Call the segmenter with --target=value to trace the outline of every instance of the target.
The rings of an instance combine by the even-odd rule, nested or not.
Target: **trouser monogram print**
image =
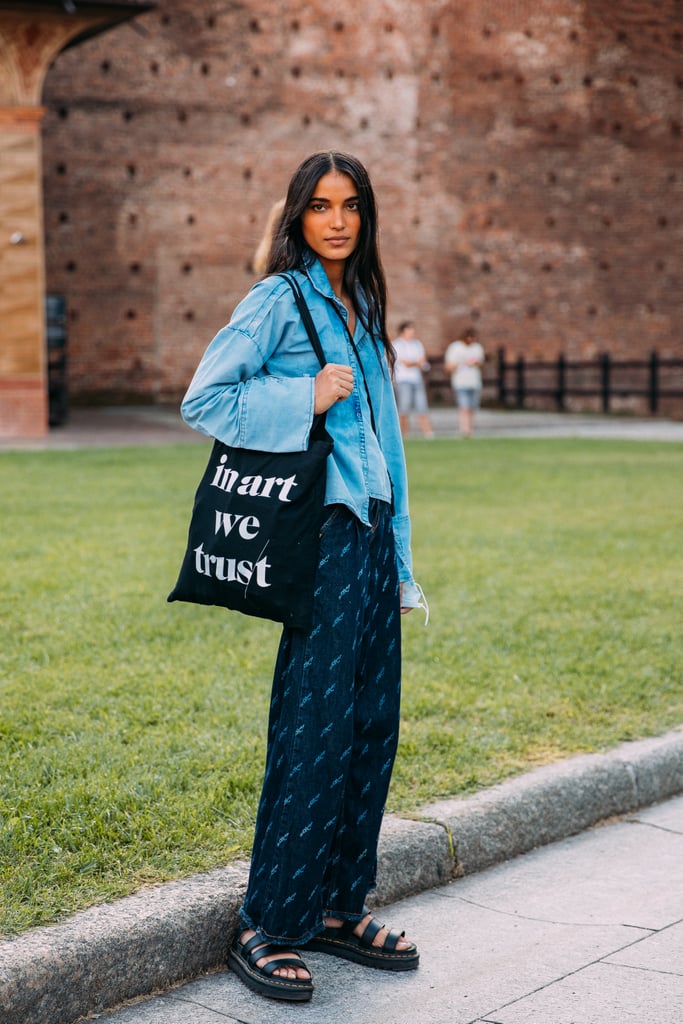
[[[371,527],[366,527],[342,505],[333,506],[323,527],[315,599],[314,627],[308,635],[286,629],[282,635],[273,683],[266,768],[257,820],[249,885],[241,917],[244,925],[254,928],[271,941],[304,943],[321,928],[324,914],[350,919],[361,918],[365,896],[375,883],[377,841],[398,741],[400,686],[400,623],[399,592],[391,517],[387,504],[371,503]]]

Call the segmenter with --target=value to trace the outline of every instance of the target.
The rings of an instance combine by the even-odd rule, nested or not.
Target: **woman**
[[[309,634],[284,628],[277,658],[271,700],[266,768],[258,813],[248,889],[240,912],[241,928],[230,949],[229,964],[252,990],[271,997],[303,1002],[312,996],[311,974],[295,948],[306,947],[385,969],[404,970],[418,967],[416,946],[377,923],[364,905],[375,882],[377,842],[398,739],[400,676],[400,613],[421,604],[421,592],[412,579],[405,466],[390,371],[392,353],[385,325],[386,288],[377,245],[377,215],[373,190],[365,168],[354,158],[340,153],[318,153],[305,160],[292,177],[263,280],[255,285],[207,349],[182,405],[183,417],[195,428],[230,444],[270,451],[305,450],[314,415],[327,411],[327,428],[335,443],[328,465],[313,625]],[[320,370],[288,285],[278,273],[292,270],[300,283],[329,362]]]

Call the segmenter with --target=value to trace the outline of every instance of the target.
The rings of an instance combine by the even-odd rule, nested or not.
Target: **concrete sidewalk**
[[[51,429],[47,437],[39,439],[0,439],[0,452],[12,450],[66,450],[87,447],[205,442],[209,441],[184,424],[177,410],[158,406],[73,408],[66,424]],[[678,441],[683,443],[683,422],[655,418],[483,409],[477,415],[477,437],[578,437],[602,439]],[[439,438],[458,438],[457,411],[452,405],[432,409],[431,413],[435,435]]]
[[[224,967],[227,945],[234,931],[246,881],[247,864],[238,864],[184,881],[151,888],[116,903],[82,912],[61,925],[36,930],[0,946],[0,1021],[4,1024],[69,1024],[82,1015],[102,1012],[126,1000],[168,990],[181,981],[217,969],[220,973],[113,1015],[114,1024],[212,1024],[222,1019],[261,1024],[304,1012],[310,1024],[332,1024],[348,1014],[361,1023],[492,1021],[517,1024],[532,1020],[541,1024],[622,1024],[626,1021],[678,1024],[681,1015],[660,1013],[662,994],[681,984],[681,962],[667,946],[669,932],[680,944],[683,932],[672,927],[682,920],[683,800],[674,804],[669,826],[666,810],[654,808],[638,818],[656,824],[659,846],[647,827],[637,834],[629,822],[594,835],[618,835],[610,847],[593,846],[590,836],[518,863],[508,859],[579,833],[606,818],[635,812],[683,792],[683,728],[656,739],[628,743],[607,754],[584,755],[538,769],[469,798],[430,805],[410,819],[387,817],[380,840],[377,904],[385,906],[418,894],[418,898],[385,914],[419,940],[424,964],[414,977],[393,978],[319,956],[310,958],[320,980],[312,1006],[292,1008],[251,995]],[[556,982],[559,1007],[570,975],[594,965],[645,937],[652,937],[647,959],[618,959],[624,970],[642,971],[648,963],[657,976],[643,978],[642,1003],[659,1007],[656,1016],[561,1015],[553,1004],[541,1015],[524,1016],[523,999],[556,997],[546,987]],[[499,864],[494,874],[475,875]],[[561,939],[568,947],[550,948]]]
[[[251,995],[231,972],[216,973],[155,998],[99,1017],[102,1024],[270,1024],[306,1019],[306,1024],[336,1024],[341,1021],[390,1024],[678,1024],[683,1019],[683,796],[530,853],[428,893],[405,900],[382,911],[381,919],[405,928],[422,952],[419,971],[399,976],[368,969],[319,954],[305,954],[316,987],[310,1006],[292,1007]]]

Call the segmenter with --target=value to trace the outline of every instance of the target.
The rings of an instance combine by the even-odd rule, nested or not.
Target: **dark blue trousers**
[[[366,527],[343,505],[332,505],[323,527],[315,595],[314,626],[309,634],[285,629],[280,643],[272,690],[266,767],[256,826],[249,885],[241,914],[242,926],[254,928],[265,939],[280,944],[303,944],[322,929],[324,915],[353,920],[361,918],[365,897],[375,884],[378,838],[398,741],[401,661],[399,589],[391,514],[386,503],[371,503],[371,527]]]

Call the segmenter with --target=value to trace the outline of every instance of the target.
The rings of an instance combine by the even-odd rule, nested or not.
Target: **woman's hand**
[[[327,363],[315,377],[315,392],[314,413],[319,414],[326,412],[335,402],[345,400],[353,389],[353,372],[350,366],[339,364]]]

